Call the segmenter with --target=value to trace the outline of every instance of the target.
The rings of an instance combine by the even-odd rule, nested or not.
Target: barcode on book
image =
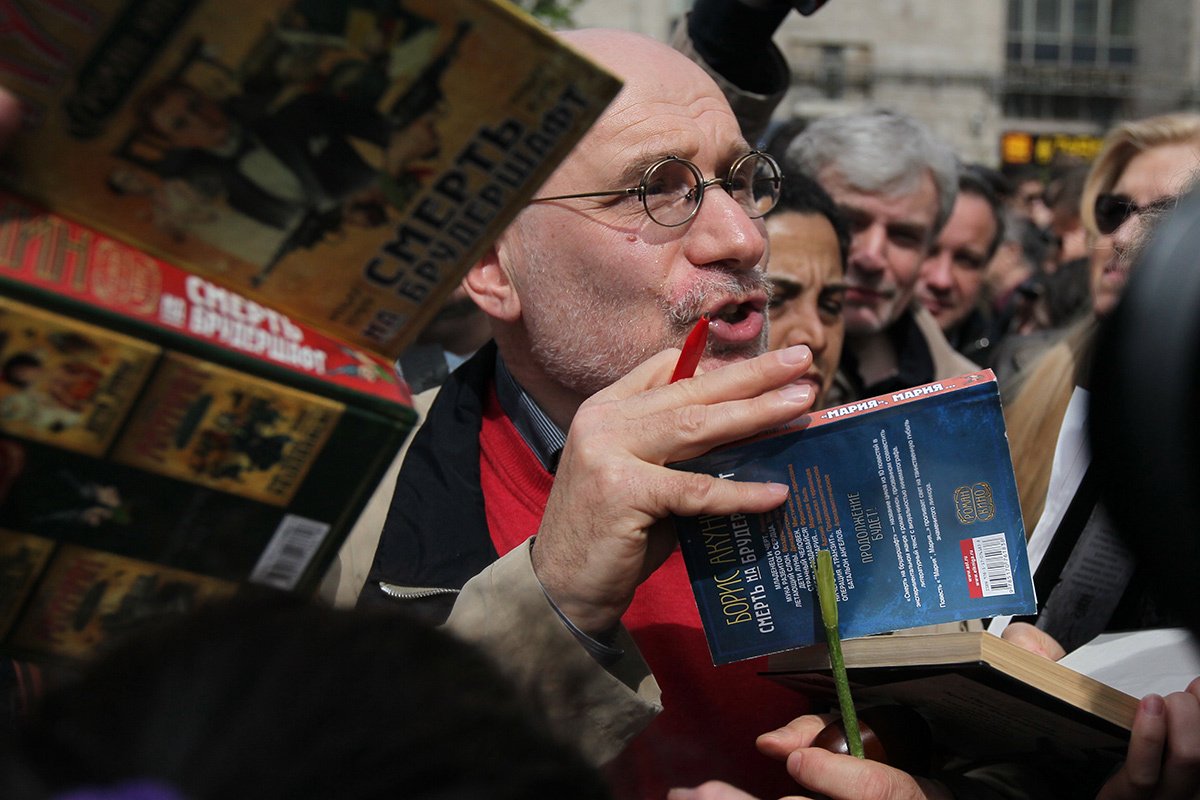
[[[990,597],[1000,595],[1009,595],[1015,593],[1014,581],[1006,539],[1003,532],[974,538],[963,542],[964,555],[971,555],[967,569],[972,596]]]
[[[296,515],[289,514],[284,517],[250,576],[250,581],[290,591],[295,587],[330,530],[330,525]]]

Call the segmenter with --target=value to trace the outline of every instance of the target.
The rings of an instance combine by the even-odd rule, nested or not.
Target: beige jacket
[[[564,740],[575,745],[597,766],[614,758],[662,709],[659,687],[629,634],[622,627],[614,644],[626,654],[607,668],[599,665],[564,625],[546,597],[532,569],[529,547],[518,547],[469,580],[460,591],[444,628],[488,651],[506,675],[539,702],[552,727]],[[391,501],[392,490],[408,447],[404,444],[349,535],[318,591],[319,599],[336,607],[353,608],[367,577]],[[413,399],[422,421],[438,390],[432,388]]]

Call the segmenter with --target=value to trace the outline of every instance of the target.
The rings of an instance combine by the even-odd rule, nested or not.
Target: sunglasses
[[[1155,213],[1171,209],[1177,204],[1179,198],[1172,196],[1162,198],[1145,205],[1139,205],[1126,195],[1106,194],[1097,195],[1094,206],[1094,215],[1097,229],[1101,234],[1108,235],[1112,234],[1132,216],[1136,214]]]

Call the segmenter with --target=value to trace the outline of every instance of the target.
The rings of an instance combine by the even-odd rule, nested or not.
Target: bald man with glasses
[[[487,646],[500,662],[544,692],[561,729],[601,763],[621,754],[610,770],[617,796],[664,797],[668,789],[720,777],[768,798],[795,791],[795,782],[754,747],[755,737],[808,711],[805,698],[759,677],[756,662],[713,668],[668,516],[769,510],[785,499],[786,486],[722,481],[674,471],[664,465],[802,415],[812,403],[811,387],[794,383],[812,363],[808,347],[766,353],[765,214],[774,206],[784,179],[773,159],[750,148],[721,90],[700,68],[662,43],[628,32],[576,31],[564,37],[625,79],[625,87],[599,121],[464,280],[465,290],[490,319],[495,342],[449,376],[406,455],[360,606],[394,606],[440,622]],[[712,320],[699,376],[668,385],[683,339],[703,315]]]

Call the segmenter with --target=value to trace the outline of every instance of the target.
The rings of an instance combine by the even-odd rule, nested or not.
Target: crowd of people
[[[1091,169],[1066,171],[1048,186],[965,163],[922,123],[901,112],[872,110],[781,128],[756,150],[789,80],[786,61],[771,40],[792,2],[699,0],[669,45],[629,32],[584,29],[561,36],[625,80],[622,91],[528,206],[466,274],[461,288],[491,337],[419,402],[423,420],[346,545],[321,595],[354,610],[323,610],[272,601],[234,604],[116,652],[74,682],[49,692],[0,759],[0,787],[13,797],[591,797],[739,800],[813,795],[860,800],[991,797],[1196,798],[1200,792],[1200,678],[1166,697],[1151,694],[1140,703],[1126,760],[1113,774],[1048,775],[1044,763],[960,765],[928,779],[810,746],[825,722],[803,695],[762,678],[759,659],[713,668],[669,516],[768,512],[788,495],[786,485],[727,481],[665,466],[822,408],[993,366],[1003,381],[1014,461],[1037,570],[1039,616],[1010,623],[1003,635],[1053,658],[1107,628],[1183,623],[1132,557],[1121,591],[1101,590],[1070,569],[1073,554],[1115,538],[1092,483],[1055,480],[1056,453],[1081,448],[1077,403],[1094,331],[1121,295],[1152,214],[1185,191],[1200,160],[1200,117],[1182,114],[1118,125]],[[708,345],[696,377],[669,382],[682,339],[702,316],[710,318]],[[270,751],[249,763],[238,755],[270,743]]]

